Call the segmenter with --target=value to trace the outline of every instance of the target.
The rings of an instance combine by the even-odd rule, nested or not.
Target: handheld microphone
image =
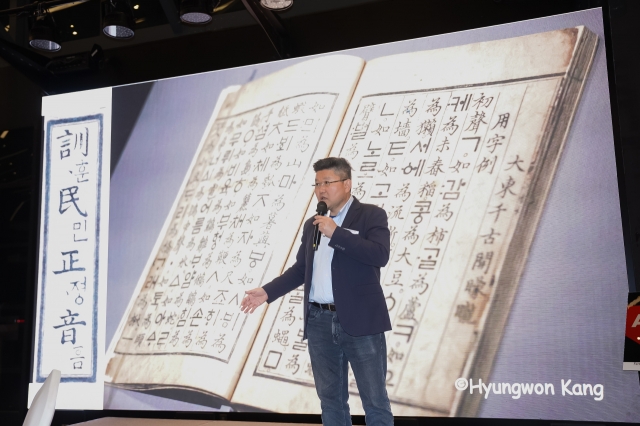
[[[312,242],[314,251],[318,250],[321,238],[321,234],[318,224],[315,225],[313,240]],[[323,216],[327,214],[328,208],[326,202],[320,201],[317,205],[316,211],[318,215],[322,215]]]

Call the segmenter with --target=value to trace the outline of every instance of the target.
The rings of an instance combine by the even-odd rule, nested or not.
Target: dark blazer
[[[331,267],[334,301],[342,328],[350,335],[357,336],[369,335],[391,330],[391,324],[380,280],[380,269],[388,263],[390,251],[390,233],[388,228],[386,211],[376,206],[360,203],[355,196],[341,227],[336,228],[329,242],[334,251]],[[303,224],[302,242],[296,257],[296,263],[277,278],[263,286],[268,295],[268,304],[304,283],[304,338],[306,338],[306,329],[308,314],[308,305],[312,276],[314,251],[312,247],[312,240],[314,232],[313,216]],[[352,233],[348,229],[358,231],[359,235]]]

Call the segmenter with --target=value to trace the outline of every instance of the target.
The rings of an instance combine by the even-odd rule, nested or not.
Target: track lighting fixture
[[[182,0],[180,7],[180,19],[183,23],[195,25],[205,25],[212,21],[213,4],[212,0]]]
[[[9,16],[27,16],[30,22],[29,44],[32,48],[48,52],[58,52],[61,48],[59,34],[53,17],[53,13],[95,0],[30,0],[29,4],[0,11],[0,17]],[[136,21],[134,15],[134,9],[139,9],[140,5],[134,0],[97,0],[100,5],[103,33],[108,37],[122,40],[131,39],[135,33],[134,26]],[[276,49],[288,43],[280,36],[285,32],[276,17],[264,9],[277,10],[283,10],[292,6],[294,0],[242,0],[245,7],[265,31]],[[205,25],[212,21],[212,15],[225,10],[237,0],[180,0],[180,19],[182,23],[193,25]],[[67,22],[63,25],[68,32],[63,33],[65,37],[75,38],[80,32],[74,25]],[[8,33],[10,29],[7,24],[3,29]],[[142,17],[137,22],[142,22],[146,18]],[[86,32],[82,34],[86,37]]]
[[[105,14],[102,22],[103,26],[103,33],[107,36],[111,38],[123,40],[132,38],[135,34],[134,27],[134,19],[133,10],[129,1],[130,0],[107,0],[105,3]]]
[[[29,34],[29,44],[32,48],[48,52],[58,52],[61,48],[59,41],[57,29],[52,15],[47,10],[43,9],[41,4],[38,4],[33,16],[34,21]]]

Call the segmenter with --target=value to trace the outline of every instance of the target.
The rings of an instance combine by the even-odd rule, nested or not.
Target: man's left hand
[[[316,215],[313,225],[318,225],[320,232],[327,237],[330,238],[332,237],[334,230],[338,227],[334,221],[331,217],[325,216]]]

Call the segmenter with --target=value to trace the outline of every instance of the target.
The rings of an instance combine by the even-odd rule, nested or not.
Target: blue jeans
[[[386,351],[386,342],[384,333],[356,337],[348,335],[341,327],[337,313],[310,305],[307,328],[308,345],[316,389],[321,403],[323,426],[352,426],[348,401],[348,362],[352,368],[365,412],[365,418],[367,426],[386,426],[393,425],[393,417],[386,389],[387,356]]]

